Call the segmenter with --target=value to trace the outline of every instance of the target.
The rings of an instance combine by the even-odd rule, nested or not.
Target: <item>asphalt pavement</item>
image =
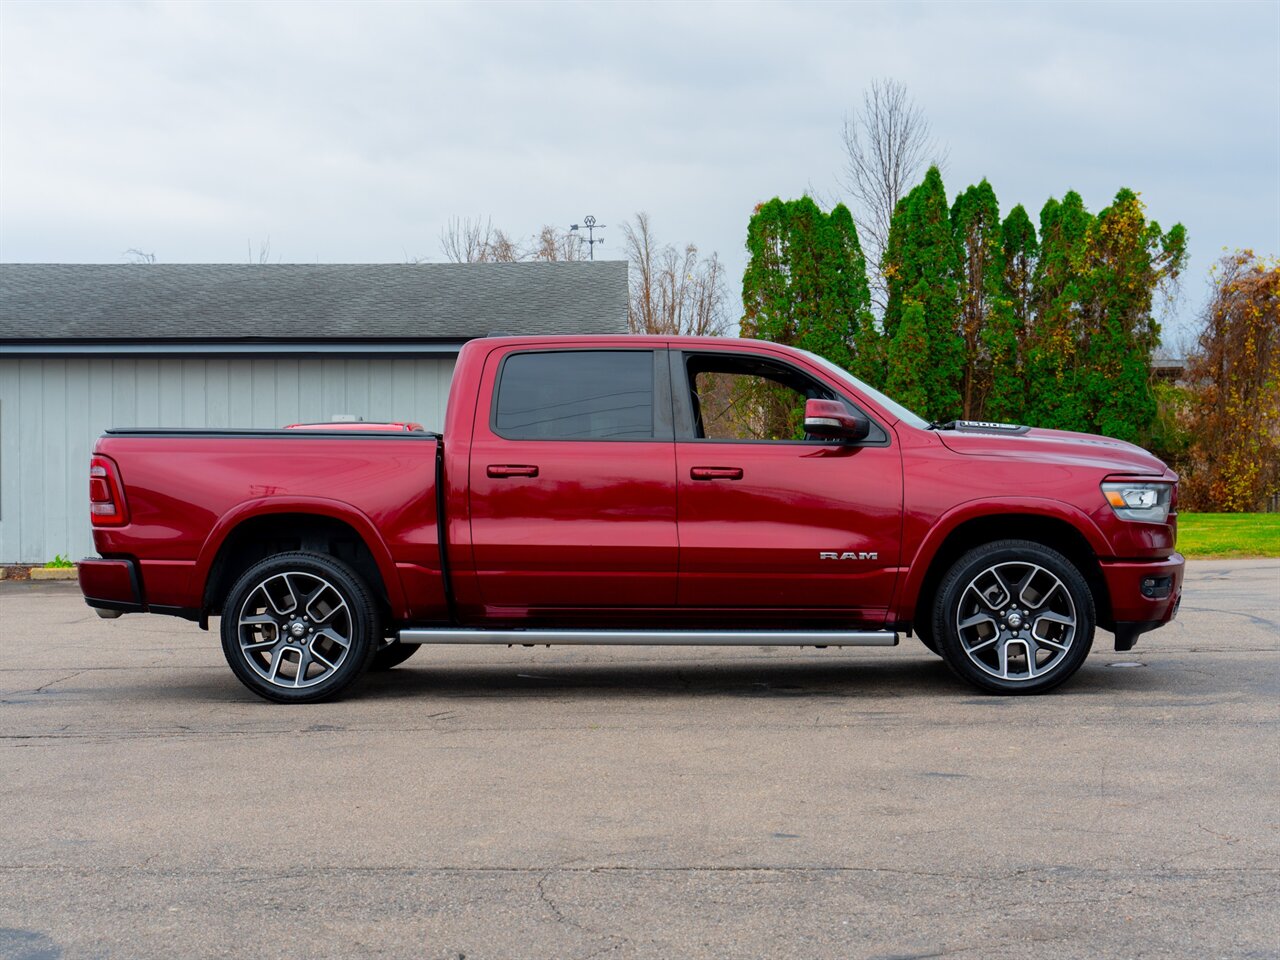
[[[1118,655],[1102,632],[1086,665],[1066,687],[1040,698],[998,698],[974,692],[911,638],[895,649],[426,648],[393,672],[370,676],[339,703],[281,707],[256,700],[230,675],[215,636],[181,620],[133,616],[102,622],[83,605],[73,584],[0,582],[0,959],[250,957],[576,958],[1280,957],[1280,561],[1191,562],[1180,619]]]

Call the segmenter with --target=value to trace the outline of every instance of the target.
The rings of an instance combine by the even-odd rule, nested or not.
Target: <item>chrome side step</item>
[[[808,646],[897,646],[898,634],[887,631],[778,631],[638,630],[577,630],[521,629],[500,630],[453,628],[412,628],[399,631],[399,642],[411,644],[635,645]]]

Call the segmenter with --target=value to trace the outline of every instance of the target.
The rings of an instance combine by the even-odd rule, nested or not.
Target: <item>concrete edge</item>
[[[77,570],[74,566],[69,568],[63,567],[53,568],[43,567],[31,567],[28,573],[30,580],[77,580]]]

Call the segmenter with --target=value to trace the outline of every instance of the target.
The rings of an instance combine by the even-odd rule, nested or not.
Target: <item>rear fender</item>
[[[376,526],[368,516],[345,502],[316,497],[272,497],[243,502],[230,510],[219,519],[203,544],[193,574],[193,584],[198,586],[202,597],[215,560],[224,542],[239,525],[249,520],[274,514],[297,513],[312,514],[345,522],[362,538],[373,557],[383,581],[390,607],[397,617],[407,616],[407,607],[403,588],[391,553]]]

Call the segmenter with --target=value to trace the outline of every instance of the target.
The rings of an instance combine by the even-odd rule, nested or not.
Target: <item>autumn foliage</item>
[[[1257,509],[1266,497],[1280,491],[1280,261],[1265,260],[1246,250],[1223,257],[1215,269],[1213,294],[1204,314],[1202,331],[1187,376],[1192,392],[1189,416],[1191,445],[1184,469],[1183,505],[1192,509],[1233,512]]]

